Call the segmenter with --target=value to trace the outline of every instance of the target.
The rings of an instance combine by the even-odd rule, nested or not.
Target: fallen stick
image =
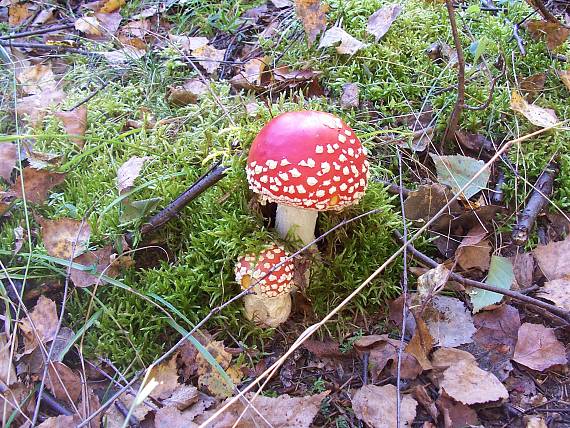
[[[18,33],[14,33],[6,35],[0,37],[0,40],[7,40],[19,38],[29,37],[29,36],[45,34],[50,32],[54,32],[66,29],[70,29],[75,27],[75,23],[68,23],[70,24],[65,24],[42,28],[37,29]]]
[[[546,205],[553,191],[553,183],[559,171],[559,166],[555,161],[551,161],[539,177],[533,187],[533,191],[528,199],[525,207],[520,214],[517,223],[513,228],[512,233],[512,240],[515,244],[520,246],[525,244],[528,240],[530,232],[535,222],[537,217]]]
[[[542,308],[556,315],[562,319],[568,324],[570,324],[570,312],[563,309],[515,291],[500,288],[478,281],[466,278],[459,274],[451,272],[449,277],[455,281],[467,286],[493,292],[507,296],[519,301]],[[439,265],[436,261],[432,259],[418,250],[410,244],[408,244],[408,249],[413,257],[420,261],[421,263],[434,268]],[[394,231],[394,234],[400,242],[404,243],[402,235],[397,231]]]
[[[84,55],[98,55],[98,52],[92,52],[72,47],[60,45],[50,45],[39,43],[16,42],[12,42],[9,40],[0,40],[0,44],[1,46],[18,48],[29,49],[44,50],[48,51],[63,52],[74,53]]]

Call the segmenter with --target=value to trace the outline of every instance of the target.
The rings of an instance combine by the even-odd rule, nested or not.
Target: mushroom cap
[[[258,254],[251,253],[241,257],[236,264],[235,269],[235,273],[236,281],[241,285],[242,289],[247,289],[252,283],[257,282],[253,290],[261,296],[269,298],[277,296],[284,293],[288,293],[292,290],[293,282],[294,264],[292,260],[286,260],[289,256],[283,247],[276,245],[271,245]],[[280,267],[272,271],[275,265],[284,262]]]
[[[368,184],[369,168],[365,150],[353,130],[339,118],[331,114],[317,111],[297,111],[284,113],[274,118],[265,125],[254,140],[250,149],[246,167],[247,178],[251,189],[260,195],[264,200],[311,210],[340,210],[349,205],[357,203],[364,194]]]

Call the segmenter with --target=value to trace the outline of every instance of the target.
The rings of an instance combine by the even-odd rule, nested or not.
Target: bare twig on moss
[[[44,390],[42,401],[46,405],[59,415],[72,416],[74,413],[68,409],[63,405],[48,392]]]
[[[74,47],[59,45],[51,45],[39,43],[15,42],[0,40],[0,46],[28,49],[44,50],[48,51],[72,53],[84,55],[98,55],[98,53],[76,48]]]
[[[114,404],[118,411],[122,414],[125,419],[128,415],[129,417],[128,424],[131,428],[140,428],[140,423],[138,419],[133,415],[132,414],[129,416],[129,409],[125,406],[121,400],[117,399],[114,403]]]
[[[522,56],[526,56],[526,50],[524,44],[524,42],[519,34],[520,24],[516,23],[514,24],[513,25],[513,37],[516,41],[520,52]]]
[[[113,80],[114,79],[109,79],[104,82],[96,89],[94,91],[71,107],[67,109],[64,109],[64,111],[70,112],[88,102],[109,85]]]
[[[537,217],[546,205],[553,191],[553,183],[559,171],[559,165],[554,161],[550,161],[537,180],[524,208],[520,214],[517,223],[513,228],[512,233],[512,240],[517,245],[524,245],[528,240],[530,231],[531,231]]]
[[[218,162],[185,191],[163,209],[153,216],[141,227],[140,232],[143,235],[151,233],[172,219],[176,217],[185,206],[206,190],[211,187],[224,177],[227,169]],[[125,237],[128,243],[132,243],[134,237],[134,233],[128,233]]]
[[[466,278],[459,274],[451,272],[450,278],[464,285],[493,292],[504,295],[521,302],[539,307],[552,313],[565,320],[570,325],[570,312],[563,309],[515,291],[500,288],[478,281]],[[410,244],[408,244],[408,248],[413,257],[422,263],[433,268],[439,265],[437,262],[418,250]],[[403,243],[403,238],[399,232],[393,231],[398,240]]]
[[[69,24],[64,24],[41,28],[34,30],[27,31],[5,35],[0,37],[0,40],[7,40],[27,37],[35,35],[39,35],[62,30],[74,28],[75,24],[73,23],[67,23]]]

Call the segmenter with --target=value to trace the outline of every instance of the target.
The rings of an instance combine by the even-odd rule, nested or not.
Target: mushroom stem
[[[317,210],[309,210],[287,205],[283,205],[279,204],[277,207],[276,218],[276,223],[275,227],[281,237],[285,239],[291,233],[290,238],[295,238],[301,240],[304,246],[312,242],[315,238],[314,234],[318,212]]]
[[[270,298],[255,294],[251,294],[244,296],[245,316],[256,324],[263,327],[276,327],[286,321],[290,314],[291,310],[291,297],[289,292]]]

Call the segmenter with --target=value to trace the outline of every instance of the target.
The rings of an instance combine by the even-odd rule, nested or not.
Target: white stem
[[[315,239],[314,233],[318,214],[318,211],[314,210],[308,210],[296,207],[285,205],[277,205],[276,222],[275,228],[283,239],[287,238],[300,239],[305,246]]]
[[[265,297],[254,294],[249,294],[243,297],[246,317],[258,325],[264,327],[276,327],[287,320],[291,311],[291,297],[289,293],[284,293],[278,296],[270,298]]]

